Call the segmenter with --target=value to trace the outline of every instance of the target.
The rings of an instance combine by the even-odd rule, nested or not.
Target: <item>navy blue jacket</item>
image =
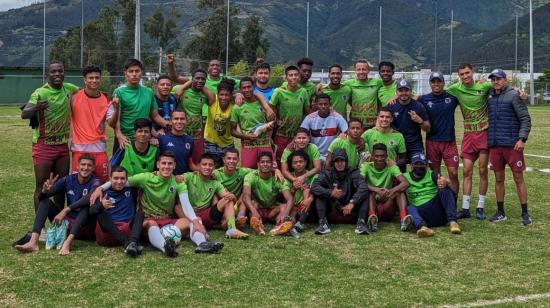
[[[531,127],[531,120],[526,105],[520,99],[516,90],[508,86],[498,93],[493,89],[489,90],[488,102],[489,116],[488,147],[514,147],[517,141],[521,139],[527,140]]]

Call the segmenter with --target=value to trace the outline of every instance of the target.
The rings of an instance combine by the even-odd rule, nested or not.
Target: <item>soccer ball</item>
[[[161,228],[161,232],[162,236],[166,239],[172,238],[174,240],[176,244],[180,243],[182,238],[182,234],[178,227],[177,227],[173,224],[167,224]]]

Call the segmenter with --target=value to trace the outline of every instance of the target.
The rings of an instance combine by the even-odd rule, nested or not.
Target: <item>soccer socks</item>
[[[528,214],[528,205],[526,202],[525,204],[521,204],[521,214],[523,215]]]
[[[402,221],[405,217],[406,215],[407,217],[407,211],[405,210],[400,210],[399,215],[400,213],[400,218]]]
[[[498,212],[503,214],[505,213],[504,206],[504,202],[497,202],[497,210]]]
[[[160,228],[157,226],[152,226],[148,229],[148,233],[149,241],[154,247],[158,249],[164,253],[165,252],[164,248],[165,242],[165,240],[160,231]]]
[[[227,218],[227,229],[235,229],[236,227],[235,221],[235,217],[233,216],[231,216]]]
[[[484,195],[479,195],[478,203],[477,208],[481,208],[483,209],[485,205],[486,196]]]
[[[470,206],[470,195],[463,195],[462,204],[462,209],[465,210],[469,210]]]
[[[191,224],[190,227],[190,237],[191,239],[197,246],[206,241],[205,235],[199,232],[193,232],[193,224]]]

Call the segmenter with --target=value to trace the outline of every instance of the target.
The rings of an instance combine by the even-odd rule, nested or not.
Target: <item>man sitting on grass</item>
[[[314,200],[314,198],[310,191],[311,186],[313,182],[318,176],[315,174],[310,176],[306,176],[302,183],[294,182],[291,186],[291,193],[293,197],[294,206],[297,210],[298,214],[298,220],[294,227],[294,232],[303,232],[311,206]],[[289,171],[294,177],[298,178],[307,175],[307,171],[306,167],[309,163],[309,158],[306,152],[298,150],[291,153],[288,159]]]

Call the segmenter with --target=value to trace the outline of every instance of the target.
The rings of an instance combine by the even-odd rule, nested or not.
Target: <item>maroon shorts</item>
[[[271,216],[272,210],[273,212],[274,208],[258,208],[258,211],[262,220],[262,222],[270,222],[275,223],[277,214],[272,217]]]
[[[215,207],[211,206],[208,207],[200,210],[195,211],[196,216],[200,218],[204,227],[209,230],[213,228],[215,225],[220,224],[221,220],[222,217],[223,219],[223,214],[222,212],[219,216],[220,212]]]
[[[513,172],[521,172],[526,169],[524,157],[523,152],[515,150],[513,147],[495,147],[490,149],[489,155],[490,169],[496,171],[501,171],[505,169],[506,164],[508,164]]]
[[[204,152],[204,138],[201,137],[200,139],[196,139],[192,140],[194,141],[192,153],[192,159],[194,163],[198,164],[200,160],[200,158]]]
[[[39,139],[38,142],[32,145],[32,156],[34,165],[45,164],[54,164],[56,160],[63,158],[69,158],[69,148],[67,143],[58,145],[49,145],[45,144],[43,139]]]
[[[392,206],[388,207],[384,207],[384,203],[377,203],[376,205],[377,213],[376,213],[379,220],[380,221],[391,221],[394,217],[397,211],[397,207],[394,203]]]
[[[457,146],[455,141],[444,142],[427,140],[426,143],[426,154],[431,169],[439,169],[441,165],[442,159],[447,167],[458,168],[458,161],[459,159]]]
[[[110,247],[119,245],[114,236],[109,233],[103,231],[99,223],[97,223],[95,229],[95,233],[96,243],[101,246],[105,246]],[[126,238],[130,238],[131,226],[131,222],[114,222],[116,227]]]
[[[284,137],[275,135],[273,138],[274,142],[276,146],[276,157],[279,162],[282,156],[282,154],[289,143],[292,142],[293,138]]]
[[[270,147],[242,147],[241,152],[241,167],[251,168],[253,169],[257,169],[257,163],[258,161],[257,157],[259,153],[264,152],[268,152],[273,154],[272,148]]]
[[[488,131],[487,130],[479,132],[465,132],[462,142],[461,149],[461,155],[463,159],[468,159],[474,161],[478,158],[480,153],[488,153],[488,147],[487,143]]]
[[[83,240],[89,240],[94,239],[95,231],[95,221],[94,219],[94,223],[88,223],[82,226],[77,232],[75,236],[75,238]],[[64,218],[67,219],[69,223],[68,228],[68,232],[71,232],[70,231],[75,224],[77,220],[69,217]]]
[[[78,162],[79,157],[84,154],[88,154],[94,157],[95,161],[95,166],[94,173],[101,181],[105,182],[109,180],[108,172],[108,168],[109,160],[106,152],[72,152],[71,172],[77,172]]]
[[[143,221],[153,221],[161,228],[166,225],[171,224],[177,224],[175,223],[179,220],[178,219],[172,218],[166,217],[168,218],[161,218],[145,217],[145,220]]]

